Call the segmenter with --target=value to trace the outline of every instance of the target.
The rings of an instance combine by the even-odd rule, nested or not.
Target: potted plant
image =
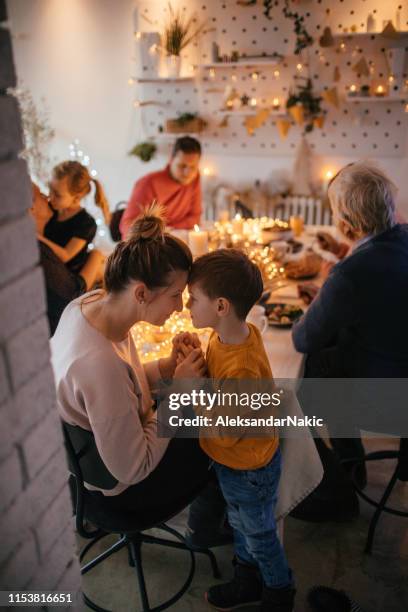
[[[202,131],[206,126],[206,122],[196,113],[191,113],[188,112],[180,114],[177,118],[171,119],[166,120],[166,133],[198,133]]]
[[[181,66],[181,52],[185,47],[198,38],[202,34],[206,32],[206,21],[196,26],[194,16],[186,17],[185,13],[180,9],[175,10],[169,1],[168,8],[168,16],[162,36],[162,48],[166,54],[167,70],[167,76],[172,77],[179,77]]]
[[[302,125],[306,120],[305,132],[311,132],[314,127],[322,127],[324,122],[323,117],[323,112],[320,105],[322,99],[320,96],[316,96],[313,91],[312,81],[310,79],[306,79],[306,84],[297,86],[297,92],[292,92],[289,96],[286,105],[286,107],[293,118],[298,125]]]
[[[152,141],[142,141],[136,145],[129,151],[129,155],[136,156],[140,158],[144,162],[149,162],[154,156],[157,150],[156,144]]]

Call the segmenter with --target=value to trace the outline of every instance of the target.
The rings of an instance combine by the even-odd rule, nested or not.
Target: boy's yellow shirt
[[[223,344],[214,330],[210,337],[206,357],[209,377],[215,379],[273,379],[272,373],[260,333],[257,327],[252,324],[248,324],[250,332],[245,342],[238,345]],[[270,462],[279,445],[279,440],[276,436],[265,438],[233,438],[223,439],[211,437],[200,437],[200,444],[203,450],[216,462],[234,469],[243,470],[249,470],[261,468]]]

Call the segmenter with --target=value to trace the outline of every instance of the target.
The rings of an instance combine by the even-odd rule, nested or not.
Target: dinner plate
[[[304,313],[303,309],[297,306],[292,304],[280,303],[274,303],[270,304],[266,304],[264,305],[269,325],[276,327],[287,328],[291,327],[295,321],[297,321]],[[269,318],[269,314],[271,313],[274,308],[279,306],[282,308],[291,307],[289,308],[294,308],[298,311],[296,315],[288,322],[282,322]]]

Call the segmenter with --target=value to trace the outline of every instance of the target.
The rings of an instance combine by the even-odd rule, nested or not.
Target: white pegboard
[[[306,28],[315,40],[314,45],[299,55],[294,55],[294,42],[293,23],[282,15],[283,0],[276,2],[269,21],[263,14],[262,0],[254,6],[246,7],[238,5],[236,0],[173,1],[173,7],[179,6],[189,14],[195,13],[198,21],[208,19],[208,24],[217,30],[208,34],[199,42],[188,46],[183,56],[183,74],[191,74],[191,67],[211,62],[210,50],[212,41],[216,40],[220,47],[221,54],[236,50],[242,55],[279,53],[285,57],[278,65],[228,68],[216,67],[214,75],[209,69],[196,69],[194,80],[181,82],[139,83],[135,86],[135,100],[157,100],[161,105],[143,107],[136,110],[135,120],[141,124],[141,137],[157,136],[159,127],[169,118],[183,112],[199,112],[208,123],[208,129],[199,136],[205,150],[208,154],[260,155],[285,157],[293,155],[303,129],[293,124],[286,139],[281,141],[276,126],[276,117],[270,116],[264,125],[251,136],[247,134],[244,124],[244,117],[231,116],[226,127],[219,127],[223,117],[216,113],[221,108],[225,86],[232,85],[241,93],[255,98],[260,106],[269,104],[276,96],[284,103],[296,75],[312,76],[315,93],[336,86],[341,99],[340,109],[322,102],[322,106],[327,112],[323,129],[315,129],[308,137],[311,147],[320,155],[364,157],[402,157],[407,155],[408,113],[404,112],[404,101],[353,104],[344,99],[350,84],[362,85],[373,79],[388,78],[387,67],[383,50],[390,44],[380,37],[345,35],[335,39],[335,47],[321,48],[318,41],[327,25],[335,35],[355,25],[359,32],[365,31],[368,13],[374,14],[378,31],[382,29],[384,20],[392,19],[395,25],[397,11],[401,30],[408,31],[408,5],[398,1],[382,2],[374,0],[302,0],[291,4],[291,8],[305,16]],[[155,29],[139,17],[139,29],[144,30],[161,29],[165,16],[166,0],[141,0],[136,3],[139,14],[144,14],[155,23]],[[369,62],[372,70],[371,78],[357,77],[351,68],[362,56]],[[336,84],[333,78],[335,67],[339,69],[341,78]],[[169,147],[169,139],[163,138],[159,142],[164,150]],[[251,77],[255,69],[260,74],[255,82]],[[405,72],[407,72],[407,52],[405,58]],[[303,66],[300,72],[297,67],[300,62]],[[274,75],[277,68],[280,76]]]

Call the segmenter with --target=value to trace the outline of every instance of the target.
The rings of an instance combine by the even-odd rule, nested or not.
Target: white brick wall
[[[17,158],[22,146],[22,135],[20,119],[16,101],[5,93],[7,88],[15,85],[15,78],[10,34],[6,27],[0,27],[0,314],[0,586],[0,590],[26,589],[80,591],[80,579],[72,522],[72,509],[67,484],[67,470],[59,420],[55,405],[55,390],[50,358],[43,275],[38,265],[38,250],[34,226],[28,214],[31,203],[31,186],[25,162]],[[0,21],[6,21],[6,0],[0,0]],[[83,609],[79,604],[69,610]]]

